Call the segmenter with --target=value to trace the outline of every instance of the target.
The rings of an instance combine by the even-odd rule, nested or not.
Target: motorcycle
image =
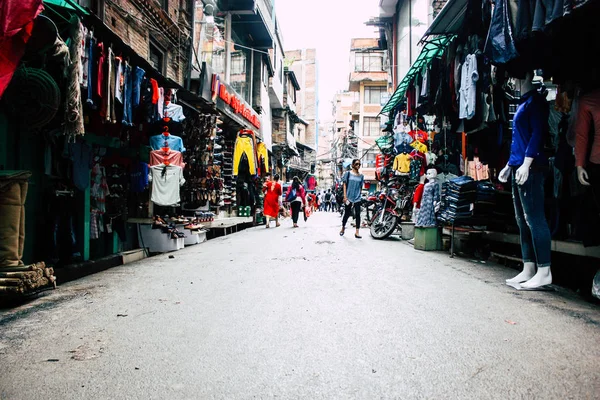
[[[379,195],[380,207],[375,213],[371,220],[370,227],[370,234],[375,239],[382,240],[387,238],[394,233],[397,229],[401,229],[400,225],[403,215],[410,215],[410,209],[412,205],[412,192],[406,184],[398,186],[394,181],[386,186],[386,190]]]

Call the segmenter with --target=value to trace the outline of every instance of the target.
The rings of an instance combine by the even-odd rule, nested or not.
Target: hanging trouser
[[[251,137],[243,136],[238,136],[235,143],[235,147],[233,157],[233,175],[237,176],[242,155],[245,154],[247,155],[250,173],[252,175],[256,175],[256,161],[254,153],[253,143],[253,139]]]
[[[268,152],[267,148],[265,144],[261,142],[257,146],[257,153],[259,160],[262,158],[264,159],[264,165],[261,165],[264,169],[263,173],[268,173],[269,171],[269,167]]]
[[[32,174],[27,171],[3,171],[0,175],[0,217],[0,268],[5,267],[23,266],[22,260],[24,248],[25,236],[25,202],[28,186],[27,180]]]

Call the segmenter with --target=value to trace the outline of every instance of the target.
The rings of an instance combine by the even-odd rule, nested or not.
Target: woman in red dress
[[[278,183],[280,178],[278,174],[275,174],[273,180],[268,180],[263,186],[263,191],[265,192],[264,203],[264,215],[266,219],[266,228],[270,228],[270,218],[275,219],[276,223],[276,227],[281,226],[278,220],[280,205],[279,207],[280,202],[279,199],[282,194],[282,189],[280,184]]]

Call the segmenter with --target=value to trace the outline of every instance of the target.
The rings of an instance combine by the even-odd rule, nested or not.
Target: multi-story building
[[[358,101],[354,100],[351,109],[353,122],[358,120],[358,125],[353,124],[354,132],[358,139],[358,150],[357,155],[362,161],[362,170],[366,181],[376,183],[375,169],[375,159],[379,151],[374,141],[382,134],[382,127],[385,121],[382,117],[378,116],[383,104],[387,101],[389,94],[389,75],[386,68],[388,62],[386,52],[381,48],[379,38],[356,38],[351,40],[349,91],[358,93]]]
[[[382,48],[385,48],[390,61],[387,69],[391,75],[391,80],[394,88],[399,84],[421,52],[421,47],[419,43],[436,16],[448,0],[412,0],[408,1],[390,0],[380,0],[380,12],[378,17],[369,21],[366,25],[379,26],[382,34]]]
[[[297,100],[297,114],[308,123],[306,138],[299,142],[315,149],[317,148],[319,126],[318,105],[318,66],[316,56],[316,49],[303,49],[299,50],[285,51],[286,64],[290,70],[294,72],[302,89]]]

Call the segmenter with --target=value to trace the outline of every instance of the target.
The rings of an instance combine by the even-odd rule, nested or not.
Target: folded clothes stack
[[[442,201],[438,218],[441,222],[448,223],[452,223],[458,219],[479,218],[477,219],[489,218],[493,215],[493,211],[495,203],[495,188],[491,183],[483,181],[475,181],[470,177],[466,176],[462,176],[446,182],[442,185]]]

